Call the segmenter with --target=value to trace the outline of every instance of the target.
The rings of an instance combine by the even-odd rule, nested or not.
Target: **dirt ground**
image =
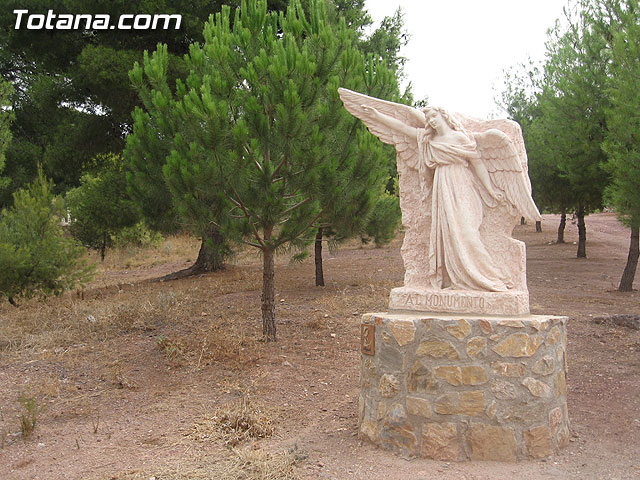
[[[353,243],[325,256],[326,288],[314,287],[313,260],[291,264],[283,255],[276,269],[278,343],[261,343],[260,295],[261,261],[254,254],[241,254],[225,271],[172,282],[150,282],[152,278],[183,267],[196,257],[196,242],[183,255],[164,261],[162,255],[101,269],[98,278],[87,289],[43,302],[29,301],[17,309],[7,304],[0,306],[0,479],[216,479],[220,478],[381,479],[640,479],[640,331],[593,320],[607,314],[640,314],[640,294],[615,292],[626,258],[630,233],[610,213],[588,216],[587,259],[576,259],[577,226],[568,221],[565,245],[555,245],[558,216],[545,215],[541,234],[530,225],[516,227],[515,236],[527,243],[528,274],[532,313],[569,315],[568,360],[568,403],[573,436],[569,447],[557,456],[540,461],[512,463],[481,462],[451,463],[418,459],[408,461],[359,440],[356,435],[359,373],[359,325],[361,313],[385,310],[389,289],[402,284],[401,238],[380,249]],[[243,400],[267,428],[263,438],[234,439],[220,430],[220,415],[226,409],[239,408]],[[27,439],[21,431],[20,415],[36,414],[35,428]]]

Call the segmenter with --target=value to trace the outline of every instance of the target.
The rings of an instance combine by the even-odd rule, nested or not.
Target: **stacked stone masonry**
[[[530,315],[512,318],[468,315],[383,313],[365,315],[362,320],[363,330],[374,328],[374,355],[362,354],[359,423],[360,437],[408,458],[417,456],[447,461],[480,460],[512,461],[530,458],[543,458],[555,453],[569,443],[569,423],[566,400],[566,317]]]

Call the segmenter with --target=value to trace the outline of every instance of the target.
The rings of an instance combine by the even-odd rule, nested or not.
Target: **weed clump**
[[[19,396],[19,401],[22,410],[19,417],[21,430],[23,438],[28,439],[35,429],[38,418],[44,407],[38,405],[37,400],[33,397],[27,396],[23,393]]]
[[[240,401],[217,409],[211,417],[196,424],[191,435],[201,440],[213,437],[222,439],[227,447],[234,447],[248,440],[266,438],[272,436],[275,430],[273,423],[273,415],[252,403],[247,397],[243,397]]]

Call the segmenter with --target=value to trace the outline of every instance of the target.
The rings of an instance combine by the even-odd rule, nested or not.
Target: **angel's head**
[[[425,127],[429,133],[432,133],[439,130],[441,126],[445,125],[453,130],[464,131],[462,124],[446,110],[440,107],[429,106],[423,109],[422,111],[425,117]]]

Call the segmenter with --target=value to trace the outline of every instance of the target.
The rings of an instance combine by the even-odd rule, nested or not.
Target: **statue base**
[[[546,315],[530,315],[517,317],[452,314],[404,313],[376,313],[364,315],[362,321],[361,391],[359,405],[359,437],[407,458],[422,457],[446,461],[480,460],[513,461],[530,458],[542,458],[556,453],[569,443],[569,422],[566,399],[566,317]]]
[[[504,292],[492,292],[460,290],[437,290],[406,287],[393,288],[390,294],[389,309],[394,310],[418,311],[423,312],[457,313],[507,315],[529,315],[529,295],[527,291],[516,290]]]

